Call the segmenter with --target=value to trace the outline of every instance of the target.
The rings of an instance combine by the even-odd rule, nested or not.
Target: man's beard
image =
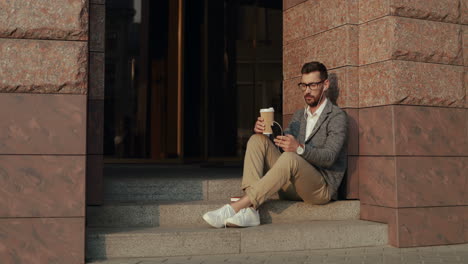
[[[307,98],[304,98],[307,105],[311,107],[316,107],[318,104],[318,100],[312,100],[314,101],[308,102]],[[315,99],[315,97],[313,98]]]
[[[309,106],[311,107],[315,107],[321,102],[319,101],[323,101],[323,89],[320,93],[320,96],[318,100],[316,96],[314,96],[310,95],[310,94],[306,96],[304,96],[305,103]],[[310,102],[308,102],[306,97],[312,97],[313,99],[313,101],[309,103]]]

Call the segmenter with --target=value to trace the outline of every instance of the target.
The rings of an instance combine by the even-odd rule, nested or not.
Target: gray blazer
[[[347,168],[347,114],[341,109],[328,100],[309,138],[305,139],[306,130],[307,116],[303,109],[295,111],[287,129],[285,129],[285,134],[290,134],[294,136],[298,142],[305,145],[305,152],[301,155],[304,159],[317,168],[324,178],[328,185],[329,191],[332,199],[337,201],[337,192]]]

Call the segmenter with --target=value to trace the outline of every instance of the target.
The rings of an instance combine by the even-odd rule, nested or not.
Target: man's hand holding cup
[[[275,145],[276,145],[282,148],[284,152],[295,152],[299,145],[299,143],[292,135],[288,134],[284,136],[278,136],[274,139]]]
[[[263,134],[264,130],[265,130],[265,126],[264,119],[263,117],[258,117],[258,118],[255,124],[254,131],[257,134]]]

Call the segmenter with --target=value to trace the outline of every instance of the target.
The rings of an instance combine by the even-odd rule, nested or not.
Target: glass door
[[[180,68],[181,64],[182,14],[182,0],[151,1],[147,0],[106,0],[106,61],[104,149],[106,160],[111,162],[140,161],[154,162],[159,160],[172,159],[179,159],[184,155],[181,151],[182,141],[182,114],[181,106],[182,98],[181,89],[182,85]]]

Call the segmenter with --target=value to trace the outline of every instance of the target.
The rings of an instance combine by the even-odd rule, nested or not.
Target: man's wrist
[[[299,144],[297,148],[296,147],[296,152],[298,155],[302,155],[305,151],[305,146],[304,146],[300,144]]]

